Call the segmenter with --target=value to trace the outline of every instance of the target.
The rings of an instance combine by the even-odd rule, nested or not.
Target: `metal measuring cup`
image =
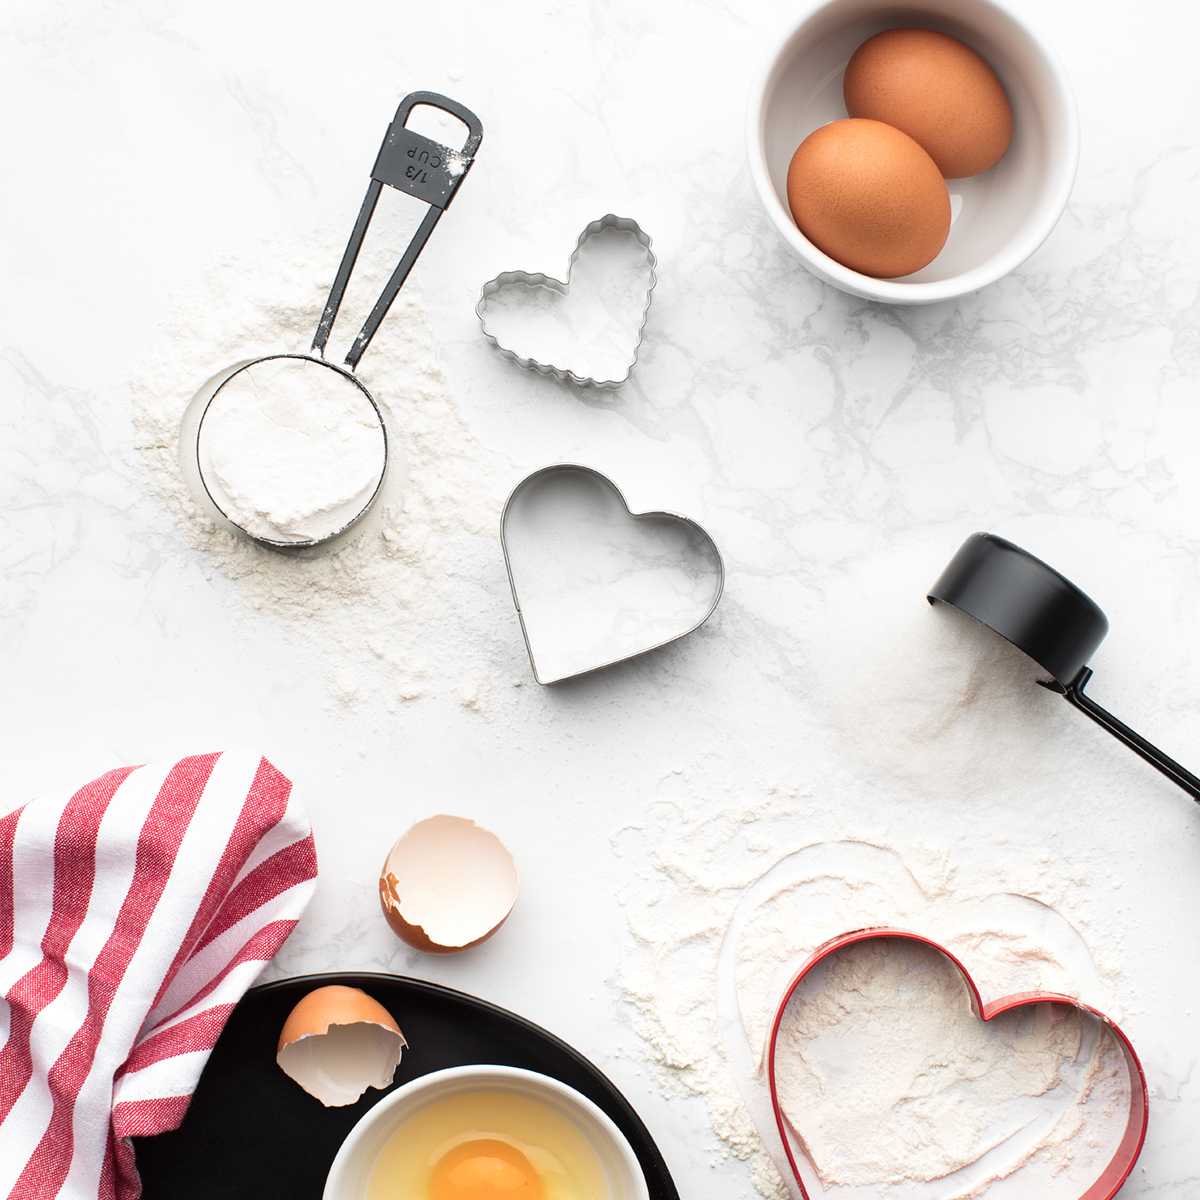
[[[989,533],[975,533],[965,541],[927,595],[929,602],[942,601],[970,615],[1018,648],[1048,673],[1051,679],[1037,682],[1056,692],[1200,802],[1200,779],[1087,697],[1083,690],[1094,672],[1085,664],[1106,636],[1110,623],[1093,600],[1053,568],[1007,540]]]
[[[279,550],[324,545],[346,531],[367,513],[381,490],[389,459],[387,431],[380,407],[354,372],[431,234],[468,173],[484,134],[476,114],[449,98],[432,92],[412,92],[401,101],[372,169],[370,183],[317,328],[310,353],[272,355],[234,366],[214,379],[216,386],[207,398],[194,429],[194,463],[206,495],[231,527],[259,543]],[[330,512],[318,533],[281,538],[243,527],[229,515],[236,502],[213,466],[213,428],[222,414],[234,412],[247,390],[255,391],[254,371],[271,378],[271,388],[287,390],[288,380],[294,378],[298,392],[318,393],[365,414],[366,440],[375,443],[372,447],[373,468],[356,495]],[[324,350],[384,184],[427,202],[429,208],[341,365],[325,361]],[[457,118],[467,127],[468,137],[460,150],[452,149],[405,127],[411,113],[418,104],[437,108]],[[189,434],[185,416],[185,439]]]

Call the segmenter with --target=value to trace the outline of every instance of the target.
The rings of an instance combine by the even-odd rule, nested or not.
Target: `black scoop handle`
[[[1109,713],[1084,693],[1084,688],[1092,676],[1092,670],[1085,665],[1063,690],[1064,698],[1180,787],[1200,803],[1200,779]],[[1058,690],[1057,684],[1052,690]]]

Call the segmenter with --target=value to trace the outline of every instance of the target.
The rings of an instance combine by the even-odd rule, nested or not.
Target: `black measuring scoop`
[[[927,595],[929,602],[942,601],[971,616],[1014,645],[1045,670],[1052,679],[1037,682],[1060,695],[1200,802],[1200,780],[1085,695],[1083,690],[1094,672],[1085,664],[1103,640],[1109,628],[1108,620],[1093,600],[1053,568],[1007,540],[988,533],[974,533],[964,542]]]

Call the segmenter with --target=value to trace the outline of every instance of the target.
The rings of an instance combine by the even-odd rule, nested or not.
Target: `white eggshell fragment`
[[[512,856],[496,836],[464,818],[440,815],[416,823],[391,849],[380,876],[380,896],[385,918],[400,938],[419,950],[435,953],[455,953],[481,943],[495,933],[509,915],[518,891],[518,876]]]
[[[360,989],[334,985],[310,991],[294,1008],[285,1023],[279,1039],[277,1063],[288,1076],[326,1106],[344,1106],[356,1102],[368,1087],[380,1089],[390,1086],[407,1042],[388,1011]]]

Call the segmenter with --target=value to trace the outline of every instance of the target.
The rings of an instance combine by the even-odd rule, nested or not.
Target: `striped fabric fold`
[[[0,819],[0,1196],[15,1200],[135,1200],[142,1192],[129,1139],[178,1127],[209,1053],[234,1005],[292,931],[315,887],[317,867],[310,825],[290,782],[265,759],[242,752],[194,756],[172,763],[114,770],[75,792],[43,797]]]

